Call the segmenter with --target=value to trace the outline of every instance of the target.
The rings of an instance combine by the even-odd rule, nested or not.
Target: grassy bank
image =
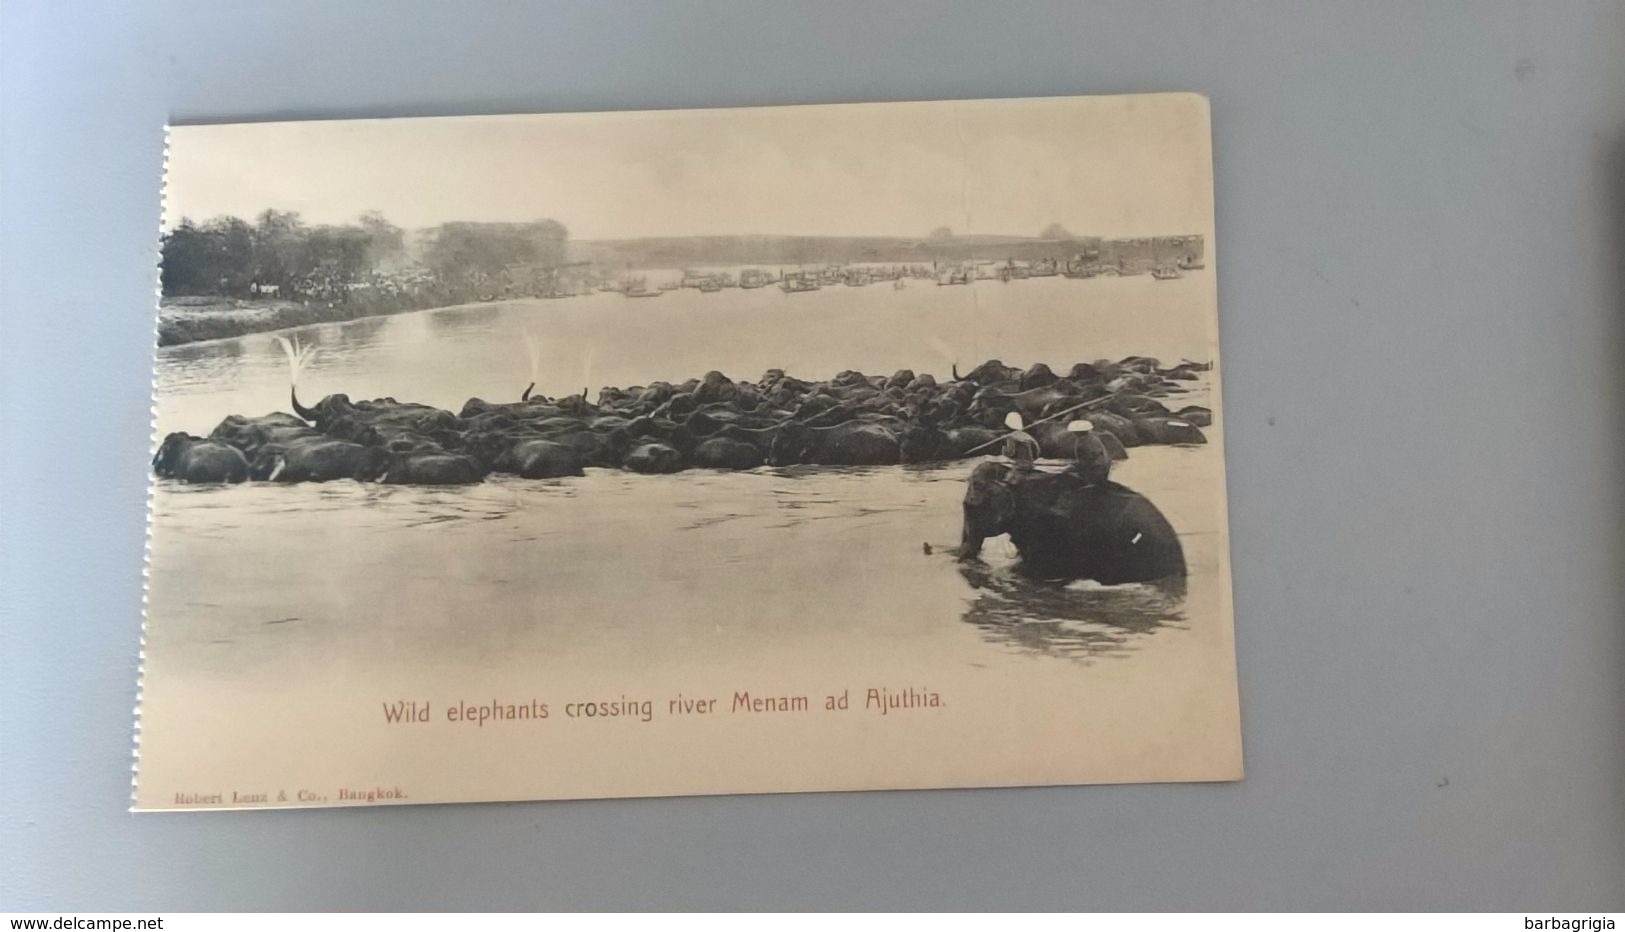
[[[348,321],[363,317],[404,312],[463,303],[472,299],[433,295],[396,296],[388,300],[355,300],[339,303],[294,301],[275,299],[246,300],[208,296],[164,298],[159,307],[158,346],[170,346],[324,323]]]

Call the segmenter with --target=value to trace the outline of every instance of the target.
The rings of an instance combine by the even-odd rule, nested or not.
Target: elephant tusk
[[[286,460],[282,457],[278,457],[275,466],[271,472],[267,477],[268,481],[275,481],[284,471],[286,467]]]

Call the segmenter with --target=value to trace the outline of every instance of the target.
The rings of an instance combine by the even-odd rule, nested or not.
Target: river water
[[[414,779],[415,800],[1204,777],[1225,771],[1235,719],[1220,420],[1205,447],[1137,447],[1112,475],[1160,507],[1180,534],[1191,572],[1185,590],[1028,582],[1011,573],[1008,541],[989,541],[984,565],[955,562],[963,479],[974,464],[849,469],[800,468],[646,476],[604,470],[553,482],[500,477],[459,489],[332,483],[198,487],[158,481],[153,498],[141,796],[159,806],[176,790]],[[947,373],[950,353],[964,371],[991,356],[1022,367],[1134,355],[1212,360],[1211,281],[1201,271],[1177,280],[1056,278],[944,288],[920,281],[786,295],[774,288],[490,303],[304,328],[299,337],[322,348],[300,385],[307,402],[330,392],[418,401],[456,410],[470,396],[514,401],[532,376],[524,335],[540,346],[540,390],[552,394],[697,376],[712,368],[752,380],[770,366],[815,379],[846,369]],[[684,722],[644,734],[555,730],[547,754],[571,753],[576,766],[538,773],[533,754],[463,732],[411,742],[378,725],[380,702],[404,696],[442,704],[533,695],[664,701],[678,693],[727,697],[740,686],[822,694],[880,684],[938,690],[963,713],[883,740],[919,745],[906,759],[852,760],[851,748],[882,739],[868,722],[783,737],[742,723],[717,741],[777,747],[776,764],[753,758],[722,775],[697,764],[628,775],[626,755],[680,756],[716,736]],[[287,363],[269,334],[160,349],[157,368],[157,430],[206,434],[223,416],[286,410]],[[966,740],[972,730],[988,754],[925,765]],[[1089,744],[1037,765],[1031,749],[1061,740]],[[1202,381],[1179,403],[1210,403],[1212,386]],[[1059,711],[1028,717],[1012,711],[1036,704]],[[1175,734],[1189,754],[1153,744]]]

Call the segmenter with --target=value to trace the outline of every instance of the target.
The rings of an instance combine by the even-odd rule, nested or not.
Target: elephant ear
[[[1067,426],[1067,431],[1075,433],[1081,433],[1093,430],[1094,426],[1091,421],[1084,419],[1079,419],[1070,422]]]
[[[1005,426],[1015,431],[1020,431],[1024,429],[1024,421],[1020,413],[1015,411],[1010,411],[1006,416],[1004,420]]]

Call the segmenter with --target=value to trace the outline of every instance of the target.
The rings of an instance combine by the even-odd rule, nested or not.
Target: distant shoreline
[[[466,305],[471,302],[449,301],[413,302],[396,306],[366,303],[322,304],[273,299],[238,299],[207,297],[164,298],[160,301],[156,344],[161,348],[244,336],[318,324],[347,322],[361,319]]]
[[[480,297],[437,290],[427,293],[378,295],[341,302],[300,301],[277,298],[236,298],[221,296],[170,296],[160,299],[156,344],[159,348],[243,337],[248,335],[330,323],[339,323],[406,313],[539,299],[537,295],[509,293]],[[1199,265],[1179,270],[1182,274],[1205,268]],[[1125,273],[1124,277],[1139,277],[1143,271]],[[968,280],[951,284],[972,284]],[[661,288],[676,287],[672,282]]]

